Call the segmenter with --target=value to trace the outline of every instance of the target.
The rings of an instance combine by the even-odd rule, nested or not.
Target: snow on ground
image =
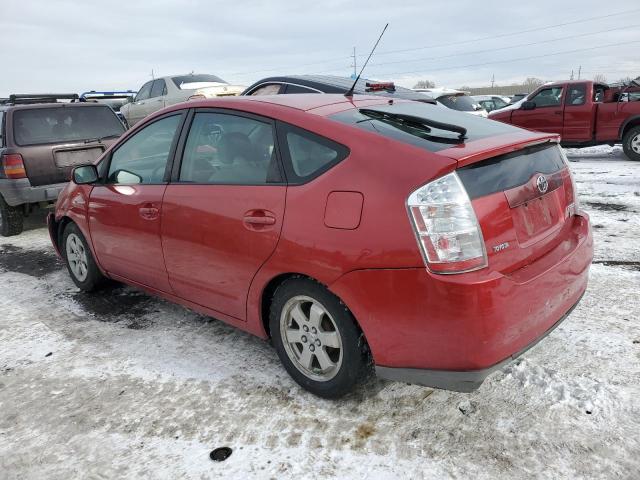
[[[491,479],[512,478],[638,478],[640,467],[640,294],[640,164],[628,162],[618,150],[569,153],[584,208],[591,213],[596,241],[596,257],[587,294],[568,320],[522,358],[490,377],[478,391],[467,395],[372,379],[362,389],[340,401],[321,400],[305,392],[288,378],[269,344],[226,325],[126,287],[114,286],[99,294],[79,294],[51,250],[41,216],[33,219],[25,235],[0,240],[0,479],[346,478]],[[216,446],[231,446],[233,455],[223,463],[212,462],[207,455]]]

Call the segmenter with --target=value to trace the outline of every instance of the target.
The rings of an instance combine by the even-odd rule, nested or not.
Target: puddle
[[[147,328],[150,324],[139,317],[154,310],[153,305],[156,299],[140,291],[135,290],[126,286],[113,283],[97,291],[88,293],[80,292],[70,295],[86,311],[94,315],[97,320],[107,322],[130,321],[127,327],[135,330]]]
[[[0,248],[0,268],[12,272],[27,274],[39,278],[56,271],[64,268],[64,264],[57,256],[53,250],[49,251],[45,250],[29,250],[13,245],[2,245]]]
[[[628,261],[606,260],[595,260],[591,263],[595,264],[599,264],[607,266],[621,267],[630,269],[640,271],[640,261]]]
[[[602,211],[628,211],[628,206],[620,204],[611,203],[589,202],[584,202],[589,206],[594,209]]]

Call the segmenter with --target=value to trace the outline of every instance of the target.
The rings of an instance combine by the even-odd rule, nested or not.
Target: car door
[[[155,120],[131,136],[114,150],[104,167],[100,166],[102,182],[92,189],[89,200],[88,212],[90,233],[98,261],[108,273],[162,291],[171,292],[163,257],[160,235],[162,204],[170,168],[170,161],[174,152],[180,126],[185,113],[179,111]]]
[[[585,142],[592,139],[593,131],[593,123],[595,120],[595,104],[591,102],[587,102],[587,83],[580,83],[578,84],[568,84],[564,110],[564,126],[562,136],[563,142]]]
[[[167,91],[166,88],[166,84],[164,79],[157,79],[153,81],[153,83],[150,91],[149,98],[145,102],[144,107],[144,111],[145,117],[165,107],[165,100]]]
[[[150,95],[153,81],[149,81],[141,87],[132,103],[128,105],[127,114],[127,121],[131,127],[146,116],[146,104]]]
[[[534,102],[535,107],[529,110],[521,108],[512,113],[512,123],[527,129],[544,132],[562,134],[563,130],[563,87],[558,85],[541,89],[541,90],[527,101]]]
[[[164,195],[161,227],[163,250],[171,287],[177,295],[187,300],[242,320],[246,319],[246,300],[251,282],[257,271],[273,252],[278,242],[285,210],[286,185],[284,181],[276,146],[273,121],[263,118],[229,111],[204,109],[194,112],[189,131],[183,133],[181,162],[174,167],[173,178]]]

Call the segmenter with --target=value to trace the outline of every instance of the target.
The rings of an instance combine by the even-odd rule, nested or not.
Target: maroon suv
[[[93,103],[76,103],[77,95],[12,95],[5,104],[0,105],[0,233],[3,237],[22,233],[24,216],[29,214],[33,208],[53,203],[68,180],[72,168],[76,165],[90,163],[96,159],[126,130],[110,106]],[[72,102],[57,103],[62,98]]]

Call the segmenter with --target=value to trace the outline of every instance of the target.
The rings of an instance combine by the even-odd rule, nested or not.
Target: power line
[[[489,49],[479,50],[434,57],[425,57],[417,59],[388,62],[375,63],[371,64],[371,67],[385,65],[408,63],[430,60],[436,60],[460,56],[473,55],[481,53],[485,53],[511,49],[555,42],[563,40],[578,38],[627,29],[640,27],[639,24],[619,27],[587,33],[562,37],[534,42],[512,45]]]
[[[592,50],[625,45],[640,43],[640,39],[636,41],[632,41],[603,45],[599,45],[595,47],[591,47],[564,51],[560,52],[546,53],[545,54],[497,61],[486,62],[473,64],[452,66],[453,67],[433,68],[411,71],[387,73],[383,75],[397,75],[415,73],[422,73],[426,72],[450,70],[465,68],[477,67],[489,65],[508,63],[520,61],[547,57]]]
[[[585,18],[577,20],[523,30],[495,35],[466,40],[404,49],[377,52],[376,56],[388,55],[432,48],[436,48],[460,45],[498,38],[503,38],[528,33],[546,30],[563,26],[572,25],[622,15],[639,12],[640,9],[634,9],[614,13]],[[301,64],[296,65],[296,68],[311,66],[347,60],[353,58],[352,56],[343,56],[330,59]],[[289,68],[271,68],[251,71],[230,73],[229,75],[248,75],[256,73],[285,70]],[[367,55],[357,55],[363,57]]]

